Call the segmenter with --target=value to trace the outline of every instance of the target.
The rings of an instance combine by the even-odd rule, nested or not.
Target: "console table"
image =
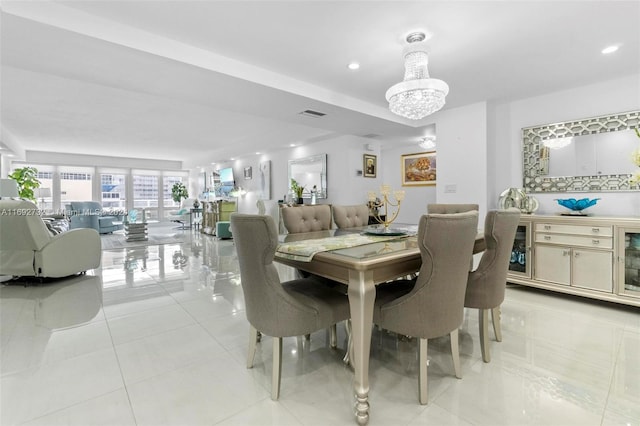
[[[585,216],[560,216],[522,215],[513,246],[507,282],[597,299],[640,307],[640,218],[628,218]]]

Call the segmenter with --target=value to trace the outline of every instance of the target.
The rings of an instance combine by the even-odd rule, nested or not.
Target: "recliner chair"
[[[53,236],[39,215],[37,206],[31,202],[23,200],[0,200],[0,275],[44,277],[55,278],[68,276],[99,267],[101,260],[101,241],[97,230],[88,228],[73,229]]]

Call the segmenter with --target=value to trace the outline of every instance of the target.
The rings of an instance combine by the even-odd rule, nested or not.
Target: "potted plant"
[[[297,200],[297,204],[303,204],[303,200],[302,195],[305,187],[304,186],[300,186],[296,180],[295,179],[291,179],[291,187],[292,191],[296,194]]]
[[[183,183],[181,182],[176,182],[172,187],[172,200],[180,204],[182,199],[185,199],[189,197],[189,195],[187,189]]]
[[[38,170],[34,167],[24,167],[13,170],[15,171],[7,176],[16,181],[18,186],[18,193],[20,198],[37,202],[34,193],[34,189],[40,187],[40,182],[37,178]]]

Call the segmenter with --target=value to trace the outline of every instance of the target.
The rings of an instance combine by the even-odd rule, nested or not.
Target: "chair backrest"
[[[471,308],[490,309],[500,306],[504,299],[509,261],[520,216],[520,211],[514,207],[507,210],[493,210],[488,212],[485,219],[484,234],[486,249],[483,253],[477,269],[469,274],[465,302],[465,306]]]
[[[430,214],[444,214],[461,213],[475,210],[479,210],[479,204],[427,204],[427,212]]]
[[[299,233],[326,230],[332,229],[331,207],[326,205],[301,206],[284,208],[281,211],[283,223],[289,233]]]
[[[387,329],[422,338],[433,338],[448,334],[462,323],[463,319],[465,292],[470,262],[477,233],[478,215],[477,211],[455,214],[434,214],[424,215],[420,218],[417,238],[422,260],[422,265],[414,287],[411,292],[384,306],[382,312]]]
[[[332,206],[333,216],[333,220],[337,227],[338,228],[348,228],[359,227],[368,225],[369,215],[369,210],[368,205],[362,204],[360,205],[354,205],[348,206],[334,205]]]
[[[47,227],[39,215],[35,204],[29,201],[5,199],[0,201],[0,275],[7,271],[11,271],[8,275],[34,275],[34,252],[40,250],[51,240],[52,236]]]
[[[232,213],[230,219],[241,275],[241,279],[245,302],[245,310],[248,321],[258,330],[270,336],[279,337],[294,336],[308,333],[305,329],[300,330],[296,314],[302,310],[308,313],[313,312],[313,307],[303,305],[287,293],[283,288],[273,260],[278,243],[278,235],[275,223],[272,216]]]

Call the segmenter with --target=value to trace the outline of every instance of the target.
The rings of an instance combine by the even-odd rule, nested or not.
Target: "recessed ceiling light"
[[[351,70],[358,70],[360,68],[360,64],[356,62],[352,62],[348,64],[348,68]]]
[[[603,54],[608,54],[616,52],[619,49],[619,45],[612,45],[605,48],[600,52]]]
[[[257,152],[254,154],[259,155],[260,155],[260,152]]]
[[[289,145],[290,147],[294,147],[297,145],[294,143],[290,143]]]

